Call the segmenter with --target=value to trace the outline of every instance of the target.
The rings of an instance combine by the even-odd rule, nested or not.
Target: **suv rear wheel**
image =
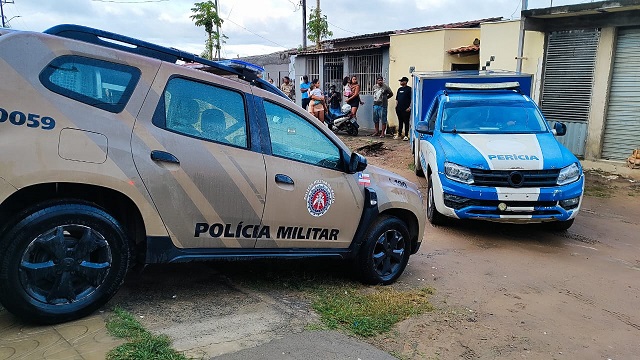
[[[410,251],[410,242],[409,233],[406,224],[398,218],[390,216],[381,216],[378,220],[371,225],[364,243],[356,260],[360,277],[363,282],[367,284],[380,284],[387,285],[396,281],[403,272],[408,262]]]
[[[0,263],[0,301],[8,310],[27,321],[47,324],[63,322],[86,316],[106,303],[115,293],[124,280],[129,262],[129,243],[124,231],[117,220],[103,210],[89,203],[70,200],[45,203],[25,212],[13,225],[9,225],[0,240],[0,253],[4,255]]]
[[[419,139],[414,139],[413,156],[414,154],[414,169],[415,175],[420,177],[424,177],[424,169],[422,169],[420,160]]]

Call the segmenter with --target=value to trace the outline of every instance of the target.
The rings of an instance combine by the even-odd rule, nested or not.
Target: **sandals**
[[[368,136],[372,137],[376,137],[381,135],[381,132],[379,131],[374,133]]]

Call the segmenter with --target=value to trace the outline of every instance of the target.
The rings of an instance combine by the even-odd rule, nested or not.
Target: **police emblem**
[[[317,217],[324,215],[335,200],[334,193],[329,184],[322,180],[317,180],[310,184],[306,192],[305,197],[307,208],[309,212],[312,216]]]

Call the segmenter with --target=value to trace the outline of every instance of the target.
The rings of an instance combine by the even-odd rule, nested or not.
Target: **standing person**
[[[294,99],[294,86],[289,77],[285,76],[284,78],[283,76],[283,82],[280,87],[280,88],[287,97],[293,101]]]
[[[309,80],[307,75],[303,75],[303,81],[300,85],[301,99],[301,104],[303,108],[303,109],[308,110],[308,106],[310,101],[309,96],[310,85]]]
[[[313,79],[310,85],[310,89],[308,94],[310,102],[308,106],[309,112],[317,118],[324,124],[324,114],[326,110],[325,97],[320,88],[320,84],[318,79]]]
[[[407,141],[409,140],[408,136],[410,124],[411,109],[412,95],[412,88],[407,85],[409,79],[407,77],[403,77],[399,80],[400,84],[400,88],[398,88],[396,97],[397,103],[395,110],[398,118],[399,126],[397,134],[394,137],[394,139],[399,139],[402,135],[403,129],[403,125],[405,130],[404,133],[403,141]]]
[[[352,118],[356,117],[357,110],[360,104],[360,86],[358,83],[356,76],[352,76],[351,79],[350,88],[351,92],[349,97],[347,97],[346,101],[351,107],[351,113],[350,117]]]
[[[370,136],[379,136],[380,138],[384,138],[386,134],[387,122],[387,115],[388,101],[394,94],[388,85],[384,84],[384,78],[378,75],[376,83],[373,87],[373,120],[375,127],[375,133]]]
[[[329,112],[336,116],[340,116],[341,114],[340,106],[341,102],[341,95],[340,93],[336,91],[336,87],[335,85],[331,85],[329,95],[328,94],[329,100],[328,99],[329,105]]]

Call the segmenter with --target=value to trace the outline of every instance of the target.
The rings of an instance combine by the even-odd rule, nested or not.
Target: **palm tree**
[[[191,20],[195,20],[195,26],[204,26],[206,34],[209,36],[205,43],[205,54],[209,56],[204,56],[211,60],[213,59],[213,48],[216,47],[216,56],[219,60],[220,52],[220,41],[224,42],[227,37],[218,30],[223,25],[223,19],[219,18],[217,6],[213,1],[209,0],[204,2],[195,3],[193,8],[190,10],[195,14],[190,16]]]

